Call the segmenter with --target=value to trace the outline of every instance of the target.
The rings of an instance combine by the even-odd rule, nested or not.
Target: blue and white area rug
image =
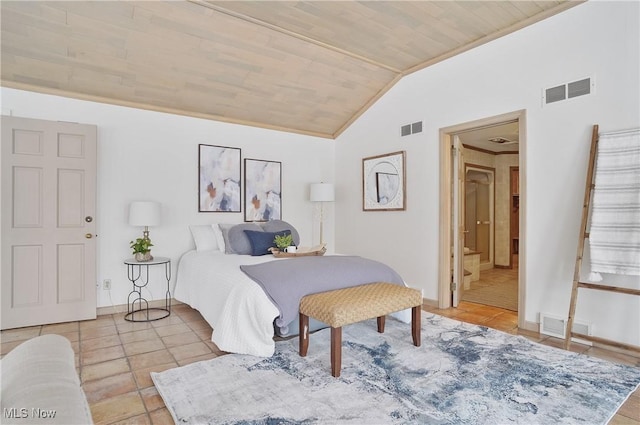
[[[376,319],[344,327],[343,332],[342,370],[339,378],[332,377],[330,371],[330,333],[327,329],[311,334],[308,356],[303,358],[298,355],[298,338],[277,342],[274,357],[264,358],[242,355],[230,355],[152,374],[153,381],[177,424],[545,424],[605,424],[640,383],[640,368],[625,366],[533,343],[526,339],[483,327],[463,323],[428,313],[423,313],[421,348],[412,345],[410,325],[388,318],[384,335],[377,333]]]

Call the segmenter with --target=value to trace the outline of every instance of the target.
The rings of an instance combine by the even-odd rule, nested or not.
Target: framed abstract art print
[[[245,175],[244,180],[245,188],[244,192],[245,204],[245,216],[244,221],[249,222],[257,222],[273,220],[282,218],[281,214],[282,200],[281,195],[282,181],[282,166],[281,162],[252,159],[244,159],[244,171]]]
[[[241,212],[241,149],[228,147],[200,144],[199,149],[199,184],[198,188],[199,198],[199,212]]]

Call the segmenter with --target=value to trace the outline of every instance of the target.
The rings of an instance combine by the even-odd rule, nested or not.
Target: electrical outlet
[[[111,290],[111,279],[104,279],[103,282],[103,290]]]

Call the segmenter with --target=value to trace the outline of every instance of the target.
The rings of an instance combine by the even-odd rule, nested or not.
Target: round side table
[[[171,304],[170,286],[171,270],[171,259],[164,257],[154,257],[152,261],[139,262],[132,258],[125,260],[124,263],[127,267],[128,280],[132,283],[133,288],[128,297],[128,311],[124,319],[131,322],[148,322],[162,319],[170,316]],[[141,291],[149,282],[149,268],[155,266],[161,266],[164,265],[167,288],[165,296],[165,307],[149,307],[149,302],[142,295]]]

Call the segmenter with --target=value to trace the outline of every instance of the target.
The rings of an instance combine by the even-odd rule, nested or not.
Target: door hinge
[[[452,281],[450,285],[450,289],[452,292],[456,290],[457,286],[456,282],[454,282]]]

